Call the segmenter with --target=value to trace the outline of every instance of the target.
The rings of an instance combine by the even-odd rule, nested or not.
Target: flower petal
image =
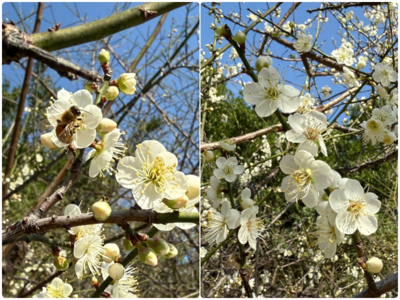
[[[229,229],[236,229],[240,224],[240,219],[241,215],[239,211],[235,209],[230,209],[228,215],[227,220],[226,218],[226,223]]]
[[[303,203],[309,208],[313,208],[317,205],[318,199],[318,191],[312,186],[311,186],[308,193],[305,197],[302,198]]]
[[[316,161],[314,165],[311,168],[311,175],[314,182],[316,186],[321,189],[324,189],[330,186],[333,181],[333,174],[332,170],[328,164],[322,161]]]
[[[352,234],[358,229],[358,225],[356,219],[355,221],[354,215],[350,212],[346,211],[343,211],[339,212],[336,218],[336,225],[339,230],[345,234]]]
[[[294,156],[292,155],[285,155],[281,160],[279,165],[280,167],[280,168],[284,174],[292,174],[295,170],[299,169],[299,166],[295,163]]]
[[[346,211],[349,206],[349,200],[347,199],[345,194],[344,191],[340,190],[334,190],[329,196],[329,203],[331,207],[334,211],[338,213],[341,211]]]
[[[352,200],[360,199],[364,198],[364,190],[358,180],[349,179],[346,183],[344,188],[344,192],[346,196],[347,199]]]
[[[306,117],[305,116],[298,113],[293,114],[295,115],[289,115],[288,120],[289,125],[291,126],[292,130],[298,133],[302,133],[304,132],[304,128],[303,125],[306,119]]]
[[[278,101],[269,100],[265,100],[256,106],[255,111],[259,117],[267,117],[273,114],[278,108]]]
[[[75,135],[75,142],[76,146],[78,149],[82,149],[87,147],[91,145],[95,139],[96,135],[96,131],[91,129],[85,129],[81,128],[83,129],[78,129]]]
[[[74,93],[71,100],[81,109],[87,109],[85,108],[89,105],[93,105],[93,98],[89,91],[88,91],[84,89],[82,90],[80,90]]]
[[[92,129],[93,130],[97,128],[101,121],[103,117],[100,108],[94,105],[87,105],[82,112],[82,117],[83,121],[88,129]]]
[[[316,156],[318,152],[318,147],[315,143],[315,142],[308,140],[306,140],[300,144],[296,151],[301,151],[301,150],[309,152],[312,156]]]
[[[372,234],[375,233],[378,227],[378,223],[376,217],[373,215],[360,215],[357,219],[358,231],[359,229],[360,233],[367,236]]]
[[[364,207],[364,212],[370,215],[373,215],[379,212],[381,206],[381,202],[378,200],[378,196],[376,194],[372,193],[366,193],[365,196],[364,200],[365,200],[367,204],[365,208]]]
[[[252,105],[257,105],[261,103],[261,102],[265,100],[265,91],[263,87],[263,86],[258,83],[250,83],[245,86],[243,92],[244,100],[248,103]]]

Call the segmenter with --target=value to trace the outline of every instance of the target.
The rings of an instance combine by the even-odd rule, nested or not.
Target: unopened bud
[[[60,256],[56,256],[54,259],[54,266],[56,267],[57,271],[62,271],[67,270],[69,266],[69,262],[67,258]]]
[[[382,261],[379,258],[375,257],[371,257],[366,263],[366,268],[369,273],[374,274],[378,273],[382,270],[383,266],[383,265]]]
[[[170,208],[174,209],[178,209],[184,207],[187,203],[189,199],[188,198],[186,195],[183,195],[183,196],[177,199],[170,200],[165,198],[161,201]]]
[[[43,146],[48,149],[51,150],[55,150],[59,148],[53,143],[53,142],[51,138],[52,137],[52,133],[50,132],[42,135],[41,135],[40,139]]]
[[[188,199],[193,199],[199,196],[200,188],[200,180],[198,176],[192,175],[187,175],[186,177],[188,181],[189,186],[187,191],[186,192]]]
[[[255,63],[255,67],[258,73],[259,72],[260,72],[262,68],[269,68],[269,66],[272,66],[272,58],[268,56],[261,56],[257,58]]]
[[[295,23],[292,21],[290,21],[289,24],[290,28],[293,28],[291,29],[295,28]]]
[[[114,86],[109,86],[106,91],[104,95],[106,99],[106,100],[111,101],[115,100],[118,96],[119,95],[119,91],[118,87]]]
[[[136,78],[135,80],[136,74],[134,73],[122,73],[117,81],[118,86],[121,92],[128,95],[132,95],[136,90]]]
[[[84,88],[91,93],[95,92],[94,91],[94,88],[93,90],[92,86],[94,83],[95,82],[87,81],[84,83]]]
[[[139,257],[140,261],[146,264],[151,266],[155,266],[158,264],[158,260],[156,255],[152,249],[148,247],[140,247],[139,250]]]
[[[168,244],[170,250],[168,254],[164,255],[165,258],[172,258],[176,256],[177,256],[178,252],[177,248],[173,245],[169,243]]]
[[[122,264],[118,263],[114,263],[109,267],[108,272],[110,277],[115,280],[119,280],[124,276],[125,270],[124,266]]]
[[[107,50],[103,49],[99,52],[98,59],[102,66],[104,63],[108,63],[110,60],[110,54]]]
[[[108,263],[109,263],[116,260],[119,256],[120,254],[120,250],[118,246],[114,243],[109,243],[103,246],[106,252],[104,253],[103,260]]]
[[[239,44],[243,44],[246,40],[246,35],[239,30],[235,35],[233,39]]]
[[[225,26],[225,24],[223,24],[215,30],[216,35],[221,36],[226,33]]]
[[[210,162],[215,160],[215,156],[213,152],[210,150],[205,150],[204,153],[204,157],[207,162]]]
[[[153,249],[156,254],[161,255],[165,255],[169,253],[170,251],[168,244],[164,239],[158,238],[149,238],[147,241],[147,245]]]
[[[108,118],[103,118],[100,123],[96,129],[99,134],[103,135],[108,133],[112,131],[117,127],[117,123],[114,121]]]
[[[110,206],[107,202],[101,201],[99,201],[94,204],[93,204],[92,208],[95,219],[102,222],[106,220],[110,215],[112,211],[111,207]]]
[[[135,248],[129,239],[124,239],[123,244],[123,249],[126,251],[131,251]]]

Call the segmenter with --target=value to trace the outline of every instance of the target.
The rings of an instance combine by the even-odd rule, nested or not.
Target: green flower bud
[[[153,249],[156,254],[161,255],[165,255],[169,253],[170,251],[170,249],[167,242],[164,240],[160,238],[148,238],[147,241],[147,245]]]
[[[177,256],[178,252],[177,248],[173,245],[169,243],[168,244],[170,251],[168,254],[164,255],[164,257],[170,259],[168,258],[172,258],[176,256]]]
[[[48,133],[41,135],[40,139],[43,146],[48,149],[51,150],[55,150],[59,148],[53,143],[53,142],[51,138],[52,134],[50,131],[49,133]]]
[[[375,257],[371,257],[366,263],[366,268],[369,273],[374,274],[378,273],[382,270],[383,266],[383,265],[382,261],[379,258]]]
[[[189,199],[188,198],[186,195],[184,195],[180,198],[171,200],[167,199],[164,198],[162,201],[164,204],[173,209],[178,209],[184,207],[187,203]]]
[[[225,24],[223,24],[215,30],[216,35],[221,36],[226,33],[225,26]]]
[[[98,133],[102,134],[106,134],[112,131],[117,127],[117,123],[116,122],[112,120],[107,118],[103,118],[100,123],[96,129]]]
[[[115,86],[109,86],[106,91],[104,97],[105,95],[106,100],[111,101],[115,100],[118,97],[119,93],[119,89]]]
[[[119,256],[120,254],[120,250],[118,246],[114,243],[109,243],[103,246],[106,252],[105,254],[104,252],[103,260],[108,263],[109,263],[116,260]]]
[[[108,63],[110,60],[110,54],[107,50],[103,49],[99,52],[98,59],[102,66],[104,63]]]
[[[269,68],[269,66],[272,66],[272,58],[268,56],[261,56],[257,58],[255,63],[255,67],[258,73],[259,72],[260,72],[262,68]]]
[[[91,86],[95,83],[94,82],[88,81],[87,80],[84,84],[84,88],[91,93],[95,92],[94,91]]]
[[[56,267],[57,271],[62,271],[67,270],[69,266],[69,262],[67,258],[60,256],[56,256],[54,259],[54,266]]]
[[[95,219],[102,222],[106,220],[110,215],[112,211],[111,207],[110,206],[107,202],[101,201],[99,201],[94,204],[93,204],[92,208]]]
[[[117,81],[118,86],[121,92],[128,95],[132,95],[136,90],[136,78],[135,80],[136,74],[134,73],[122,73]]]
[[[199,196],[200,188],[200,180],[198,176],[192,175],[187,175],[186,177],[188,181],[189,185],[188,189],[186,192],[188,199],[193,199]]]
[[[126,251],[131,251],[136,248],[134,247],[129,239],[124,239],[123,244],[123,249]]]
[[[211,162],[215,160],[215,156],[213,152],[210,150],[205,150],[204,153],[204,157],[207,162]]]
[[[108,272],[110,277],[115,280],[119,280],[124,276],[125,270],[124,266],[122,264],[118,263],[114,263],[109,267]]]
[[[293,28],[291,29],[295,28],[295,23],[292,21],[290,21],[289,24],[290,28]]]
[[[246,35],[239,30],[235,35],[233,39],[239,44],[243,44],[246,40]]]
[[[158,260],[156,255],[152,249],[148,247],[141,246],[140,248],[139,246],[139,257],[140,261],[146,264],[151,266],[155,266],[158,264]]]

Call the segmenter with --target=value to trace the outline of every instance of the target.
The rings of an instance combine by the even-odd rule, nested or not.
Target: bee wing
[[[36,129],[41,131],[42,132],[48,132],[49,130],[49,129],[53,128],[53,124],[52,126],[48,119],[43,119],[37,123],[36,128]]]
[[[50,124],[57,124],[57,120],[59,120],[63,114],[61,112],[61,114],[46,118],[48,119],[46,120],[48,120]]]
[[[73,124],[72,122],[66,125],[62,124],[58,125],[56,129],[57,137],[61,143],[69,144],[72,142],[73,138],[72,134],[71,133],[71,129],[73,129]],[[61,132],[59,132],[59,128],[62,127],[64,127]]]

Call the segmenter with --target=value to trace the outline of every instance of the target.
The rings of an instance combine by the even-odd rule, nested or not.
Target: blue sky
[[[318,40],[318,46],[323,42],[325,43],[320,49],[329,55],[335,49],[334,40],[336,43],[336,48],[340,48],[342,35],[338,33],[340,27],[339,23],[332,14],[324,12],[322,16],[327,16],[330,20],[325,24]],[[262,14],[268,10],[268,5],[271,7],[276,3],[254,3],[250,2],[242,3],[231,3],[223,2],[221,6],[216,7],[222,9],[223,13],[227,15],[232,11],[238,13],[246,24],[249,25],[253,22],[247,17],[251,12],[246,9],[249,8],[256,12],[260,10]],[[299,61],[297,64],[280,60],[273,58],[273,65],[284,76],[287,83],[294,86],[299,89],[303,86],[306,75],[298,71],[294,72],[290,65],[302,68],[303,64]],[[208,9],[202,6],[201,11],[202,22],[201,26],[202,30],[201,48],[206,52],[205,57],[209,59],[210,53],[204,45],[213,43],[214,31],[210,29],[210,24],[214,22],[214,15],[208,16]],[[308,13],[307,10],[321,7],[319,2],[303,2],[289,18],[287,21],[293,21],[297,24],[303,24],[309,19],[315,18],[319,12]],[[280,56],[283,52],[283,58],[288,58],[290,54],[295,54],[297,59],[299,56],[297,52],[288,49],[273,41],[268,49],[274,55]],[[330,76],[316,78],[317,85],[319,90],[327,84],[332,90],[332,95],[340,92],[344,90],[343,86],[333,84]],[[247,36],[247,47],[246,54],[248,59],[252,59],[251,63],[254,67],[255,60],[254,56],[250,57],[249,45],[254,45],[257,47],[261,37],[261,34],[250,31]],[[362,8],[354,7],[346,9],[346,12],[352,10],[355,16],[364,22],[364,27],[371,22],[364,17]],[[236,58],[234,62],[229,59],[231,52],[231,48],[225,51],[221,61],[222,65],[234,65],[240,62],[240,58]],[[277,24],[281,18],[292,5],[292,2],[288,2],[281,5],[281,14],[279,18],[272,17],[272,21]],[[217,24],[218,27],[223,23],[228,24],[234,34],[239,30],[243,31],[244,27],[235,24],[228,20],[223,21]],[[315,38],[318,23],[314,21],[311,28],[308,28],[309,33]],[[229,81],[228,86],[233,92],[237,93],[241,90],[241,86],[233,84]],[[366,40],[366,38],[354,30],[352,33],[356,39]],[[246,75],[242,75],[243,82],[251,82],[251,78]],[[264,22],[258,24],[255,28],[264,31]],[[217,43],[217,49],[226,45],[228,41],[224,40],[222,44]],[[368,73],[370,70],[368,66],[362,70]],[[286,39],[292,43],[295,40],[291,37]],[[314,88],[310,93],[318,96]],[[366,96],[369,94],[360,92],[360,96]],[[204,3],[210,8],[212,3]],[[344,116],[340,116],[339,121],[341,122]]]

